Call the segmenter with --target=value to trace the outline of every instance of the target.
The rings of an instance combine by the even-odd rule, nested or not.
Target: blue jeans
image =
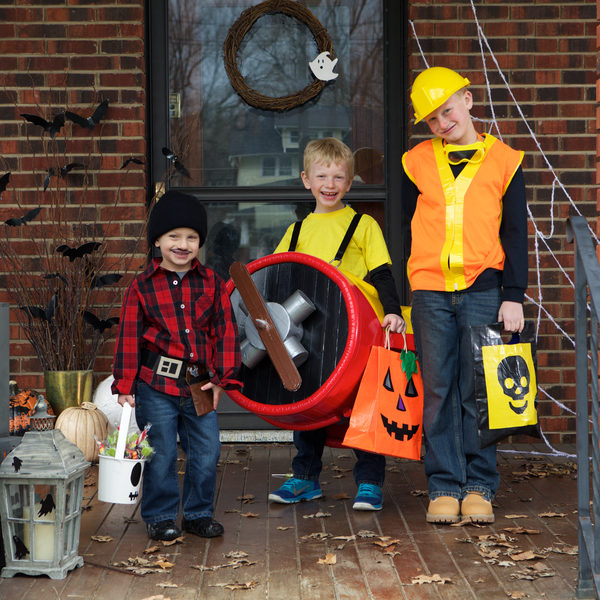
[[[495,289],[473,292],[413,291],[411,318],[415,335],[415,344],[423,376],[424,397],[425,468],[430,500],[442,496],[450,496],[460,499],[470,492],[481,492],[488,501],[495,496],[499,482],[495,445],[482,449],[479,446],[474,389],[473,359],[469,327],[473,325],[486,325],[497,321],[500,299],[500,289]]]
[[[298,452],[292,462],[292,468],[295,478],[318,481],[322,468],[322,457],[327,435],[326,427],[317,430],[303,431],[294,431],[294,442]],[[354,479],[357,486],[361,483],[368,483],[382,486],[385,478],[385,456],[355,449],[354,451],[357,459],[353,471]]]
[[[187,458],[181,500],[183,517],[189,520],[213,516],[216,481],[216,468],[220,453],[219,429],[216,411],[212,411],[203,416],[197,416],[191,398],[168,395],[155,390],[143,382],[137,381],[135,395],[136,422],[141,429],[151,422],[148,435],[149,443],[154,449],[154,454],[144,467],[142,487],[141,516],[146,523],[155,523],[166,520],[176,520],[179,513],[180,495],[177,462],[177,433]]]

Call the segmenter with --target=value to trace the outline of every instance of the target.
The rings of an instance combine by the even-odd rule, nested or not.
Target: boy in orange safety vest
[[[465,517],[482,524],[495,521],[491,503],[499,484],[495,445],[479,449],[469,326],[503,322],[505,331],[520,332],[524,324],[523,302],[527,281],[527,221],[525,188],[521,166],[523,155],[489,134],[478,134],[470,114],[473,102],[468,79],[445,67],[432,67],[419,74],[413,83],[411,96],[416,122],[425,121],[434,137],[419,144],[402,156],[404,175],[402,194],[403,209],[411,228],[405,239],[411,240],[408,276],[412,291],[412,321],[424,384],[425,466],[430,500],[426,520],[435,523],[454,523]]]

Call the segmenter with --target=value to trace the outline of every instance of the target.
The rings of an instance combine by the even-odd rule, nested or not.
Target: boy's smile
[[[320,161],[315,161],[310,167],[309,171],[303,171],[301,175],[305,188],[311,190],[316,202],[315,213],[322,213],[331,212],[342,209],[344,206],[342,200],[347,191],[351,188],[352,182],[349,178],[348,168],[346,164],[342,162],[327,165]]]
[[[185,227],[181,227],[169,231],[158,238],[155,242],[155,246],[160,248],[162,256],[161,266],[167,270],[179,272],[190,269],[193,259],[197,256],[200,245],[200,241],[198,233],[193,229]]]

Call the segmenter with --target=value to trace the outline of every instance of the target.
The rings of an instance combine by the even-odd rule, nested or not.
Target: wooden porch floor
[[[215,517],[224,524],[226,534],[210,541],[186,534],[178,544],[166,545],[148,540],[138,506],[110,505],[96,500],[96,465],[87,473],[90,484],[85,488],[79,552],[86,565],[70,572],[64,580],[22,576],[0,579],[0,598],[14,600],[94,599],[249,600],[485,599],[525,598],[555,600],[576,598],[577,557],[574,553],[577,542],[576,481],[573,459],[500,453],[501,485],[495,504],[496,522],[491,526],[436,526],[425,523],[427,501],[423,463],[389,459],[383,510],[377,513],[352,511],[355,489],[351,470],[354,462],[351,450],[326,448],[325,469],[321,477],[325,498],[290,506],[267,503],[268,490],[278,488],[283,479],[272,476],[288,472],[293,449],[291,444],[224,444],[220,461]],[[157,571],[144,574],[128,571],[127,562],[143,564]]]

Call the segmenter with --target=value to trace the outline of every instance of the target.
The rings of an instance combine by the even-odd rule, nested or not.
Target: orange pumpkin
[[[95,440],[103,441],[107,436],[109,428],[109,423],[105,414],[94,404],[90,402],[84,402],[79,406],[69,407],[63,410],[56,421],[55,428],[60,430],[64,434],[65,438],[73,443],[83,452],[85,459],[91,462],[97,462],[98,458],[98,448]]]

